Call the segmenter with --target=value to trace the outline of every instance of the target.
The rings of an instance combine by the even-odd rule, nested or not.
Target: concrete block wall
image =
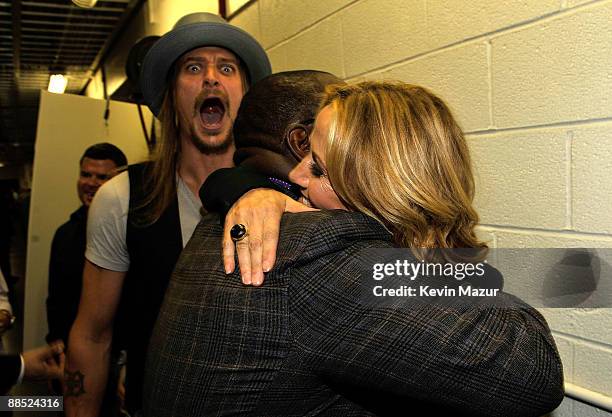
[[[256,0],[231,20],[254,35],[267,50],[275,71],[310,68],[330,71],[350,81],[365,79],[398,79],[427,86],[450,103],[469,140],[477,177],[476,204],[482,219],[479,232],[494,247],[563,247],[612,248],[612,0],[334,0],[318,1],[296,0]],[[563,359],[566,381],[612,398],[612,309],[543,309],[555,336]],[[612,415],[568,398],[553,415],[558,417]]]

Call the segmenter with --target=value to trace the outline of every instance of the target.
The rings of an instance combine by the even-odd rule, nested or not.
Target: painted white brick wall
[[[576,343],[574,349],[574,359],[572,381],[576,385],[585,387],[597,392],[609,393],[612,386],[612,370],[610,366],[610,357],[612,357],[612,347],[608,345],[595,344],[589,341],[581,341],[580,343]]]
[[[286,66],[288,70],[308,68],[330,72],[344,78],[343,60],[342,31],[339,18],[335,15],[325,20],[304,31],[292,39],[290,43],[284,45],[286,52]]]
[[[316,22],[324,19],[335,12],[342,7],[354,1],[355,0],[327,0],[323,1],[301,0],[259,0],[261,16],[262,38],[264,48],[268,48],[285,40],[307,28]]]
[[[555,329],[560,334],[564,334],[578,337],[600,343],[607,346],[612,346],[612,332],[602,332],[601,329],[612,329],[612,316],[609,309],[574,309],[567,311],[564,309],[554,309],[541,309],[541,311],[546,318],[551,328]],[[610,367],[608,367],[607,371],[611,371]]]
[[[558,11],[560,7],[560,0],[545,0],[535,1],[513,0],[506,1],[476,0],[467,1],[463,0],[427,1],[427,15],[428,31],[432,47],[440,47],[499,30],[540,18],[545,15]]]
[[[426,86],[434,92],[444,98],[449,105],[464,130],[469,131],[487,130],[491,124],[489,109],[488,56],[488,46],[483,40],[457,46],[446,51],[441,51],[401,64],[381,73],[378,78],[405,80],[412,83]]]
[[[572,220],[575,230],[608,234],[612,234],[612,123],[593,124],[587,128],[571,129],[572,139]],[[608,92],[612,96],[612,88]],[[609,42],[612,43],[612,36]],[[609,67],[608,72],[612,71]]]
[[[260,38],[269,54],[275,71],[309,68],[328,70],[350,81],[365,79],[395,79],[425,85],[447,100],[467,134],[477,175],[476,204],[483,222],[477,233],[493,247],[612,248],[612,0],[325,0],[257,0],[232,21]],[[551,326],[563,359],[566,381],[612,397],[612,309],[541,309]],[[567,398],[551,417],[583,417],[612,416],[611,414]]]
[[[347,72],[347,76],[352,77],[392,63],[401,61],[409,57],[430,50],[426,27],[426,12],[424,0],[362,0],[340,13],[345,44],[346,52],[345,60]]]
[[[492,58],[493,104],[494,120],[498,128],[536,125],[608,117],[612,117],[612,81],[610,61],[612,54],[612,3],[587,7],[512,30],[508,33],[500,33],[492,38]]]
[[[565,161],[566,155],[564,129],[551,129],[518,131],[481,135],[468,137],[476,178],[476,204],[483,224],[553,229],[563,229],[566,223],[566,177]]]
[[[267,49],[267,53],[271,62],[273,72],[280,72],[288,70],[287,59],[286,47],[284,45],[280,45],[268,50]]]
[[[232,24],[236,25],[246,31],[254,37],[260,44],[264,45],[264,40],[262,36],[261,23],[259,17],[260,13],[259,12],[260,4],[259,2],[250,7],[247,8],[233,19]]]

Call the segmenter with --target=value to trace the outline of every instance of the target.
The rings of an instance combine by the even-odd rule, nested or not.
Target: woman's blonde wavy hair
[[[474,229],[479,218],[472,204],[474,196],[474,181],[467,143],[461,130],[448,107],[441,99],[422,87],[398,82],[362,82],[354,85],[330,86],[321,107],[332,105],[333,111],[326,151],[326,163],[330,181],[335,192],[347,207],[373,217],[382,223],[393,235],[395,243],[402,247],[419,248],[482,248],[485,252],[487,246],[476,237]]]

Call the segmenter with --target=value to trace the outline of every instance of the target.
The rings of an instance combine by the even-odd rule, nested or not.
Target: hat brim
[[[151,48],[144,59],[140,83],[145,102],[156,117],[159,115],[163,99],[167,86],[169,72],[177,59],[187,52],[199,47],[212,46],[221,47],[229,50],[239,57],[245,65],[248,72],[250,83],[254,83],[271,74],[271,66],[268,58],[263,48],[251,35],[241,29],[227,23],[207,22],[198,22],[176,28],[160,38]]]

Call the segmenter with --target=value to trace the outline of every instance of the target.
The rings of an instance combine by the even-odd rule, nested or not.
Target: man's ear
[[[289,148],[291,152],[298,162],[302,160],[308,153],[310,149],[309,136],[311,129],[308,125],[298,124],[291,128],[287,134],[287,143]]]

